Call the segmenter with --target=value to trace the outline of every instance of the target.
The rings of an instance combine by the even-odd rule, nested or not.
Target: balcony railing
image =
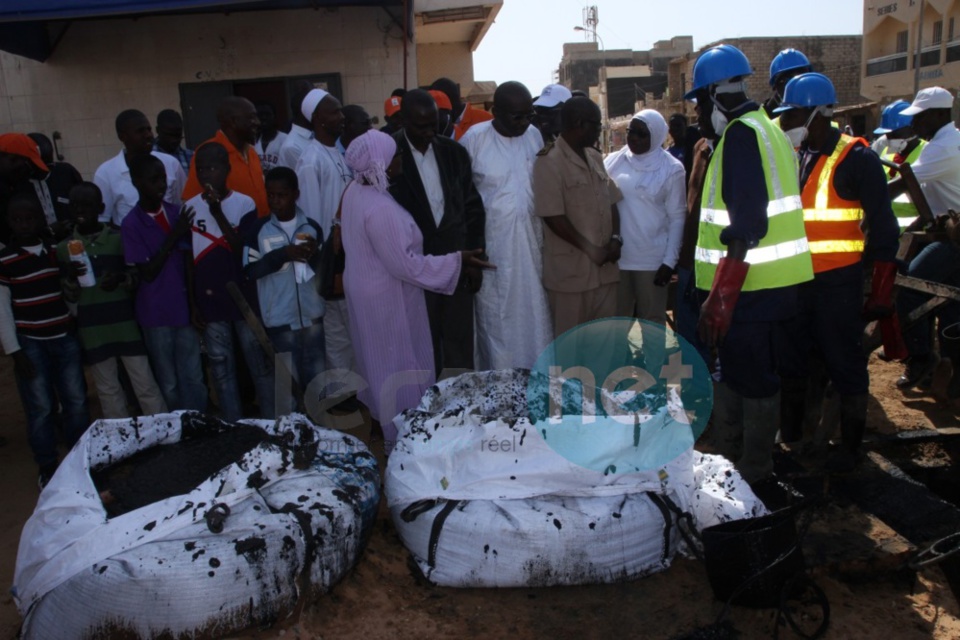
[[[960,61],[960,38],[952,40],[947,44],[946,51],[946,58],[945,62],[948,63]]]
[[[922,49],[920,55],[921,67],[934,66],[939,65],[941,61],[941,46],[938,44],[933,46],[929,46]],[[915,54],[911,57],[914,62],[914,68],[916,68],[916,56]]]
[[[872,76],[898,72],[907,70],[908,54],[905,52],[871,59],[867,61],[866,76]]]

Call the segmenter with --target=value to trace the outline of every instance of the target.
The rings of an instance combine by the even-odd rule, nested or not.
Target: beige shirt
[[[622,199],[621,192],[605,171],[600,153],[592,148],[586,149],[587,163],[560,137],[549,151],[537,158],[534,166],[533,185],[536,215],[543,218],[566,215],[575,229],[594,245],[604,246],[608,243],[613,232],[611,206]],[[618,265],[610,262],[598,268],[581,250],[562,239],[544,225],[543,276],[544,287],[549,290],[571,293],[587,291],[619,281]]]

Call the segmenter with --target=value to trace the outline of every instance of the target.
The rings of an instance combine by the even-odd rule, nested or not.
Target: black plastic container
[[[757,608],[779,607],[781,591],[786,581],[804,569],[804,561],[798,541],[794,510],[789,508],[761,517],[727,522],[704,529],[702,533],[704,560],[712,590],[716,598],[725,602],[737,592],[732,604]],[[738,589],[750,578],[754,578],[738,593]]]

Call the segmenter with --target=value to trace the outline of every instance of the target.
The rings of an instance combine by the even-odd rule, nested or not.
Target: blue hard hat
[[[912,125],[912,116],[901,114],[911,104],[903,100],[898,100],[884,107],[881,114],[881,123],[879,127],[874,130],[874,134],[881,135],[908,126]]]
[[[694,66],[693,77],[693,88],[683,96],[686,101],[692,99],[697,91],[710,85],[725,81],[735,77],[748,76],[753,73],[747,57],[737,48],[726,44],[720,44],[701,53]]]
[[[809,108],[833,105],[837,102],[836,93],[832,82],[823,74],[810,72],[796,76],[787,83],[781,107],[774,109],[774,114],[798,108]]]
[[[769,85],[775,86],[777,76],[784,72],[799,69],[812,70],[812,66],[808,58],[801,51],[791,48],[783,50],[775,56],[770,65]]]

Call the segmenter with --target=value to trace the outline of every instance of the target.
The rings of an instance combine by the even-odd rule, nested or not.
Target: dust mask
[[[817,107],[812,112],[803,126],[784,131],[785,134],[790,141],[794,149],[799,149],[802,144],[807,138],[809,134],[809,126],[818,113],[823,112],[823,107]]]
[[[906,148],[917,136],[913,136],[909,138],[888,139],[887,144],[887,150],[895,154],[902,154]]]
[[[728,117],[715,106],[711,114],[711,122],[713,129],[717,135],[722,135],[729,122]]]
[[[729,123],[729,119],[720,104],[716,97],[717,94],[745,93],[747,84],[743,81],[728,82],[718,83],[710,94],[710,98],[713,104],[713,108],[710,117],[713,128],[717,136],[721,136]],[[741,108],[749,102],[748,100],[729,110],[732,112]]]
[[[794,149],[799,149],[802,144],[807,138],[809,132],[806,126],[801,126],[783,132],[790,141],[791,144]]]

